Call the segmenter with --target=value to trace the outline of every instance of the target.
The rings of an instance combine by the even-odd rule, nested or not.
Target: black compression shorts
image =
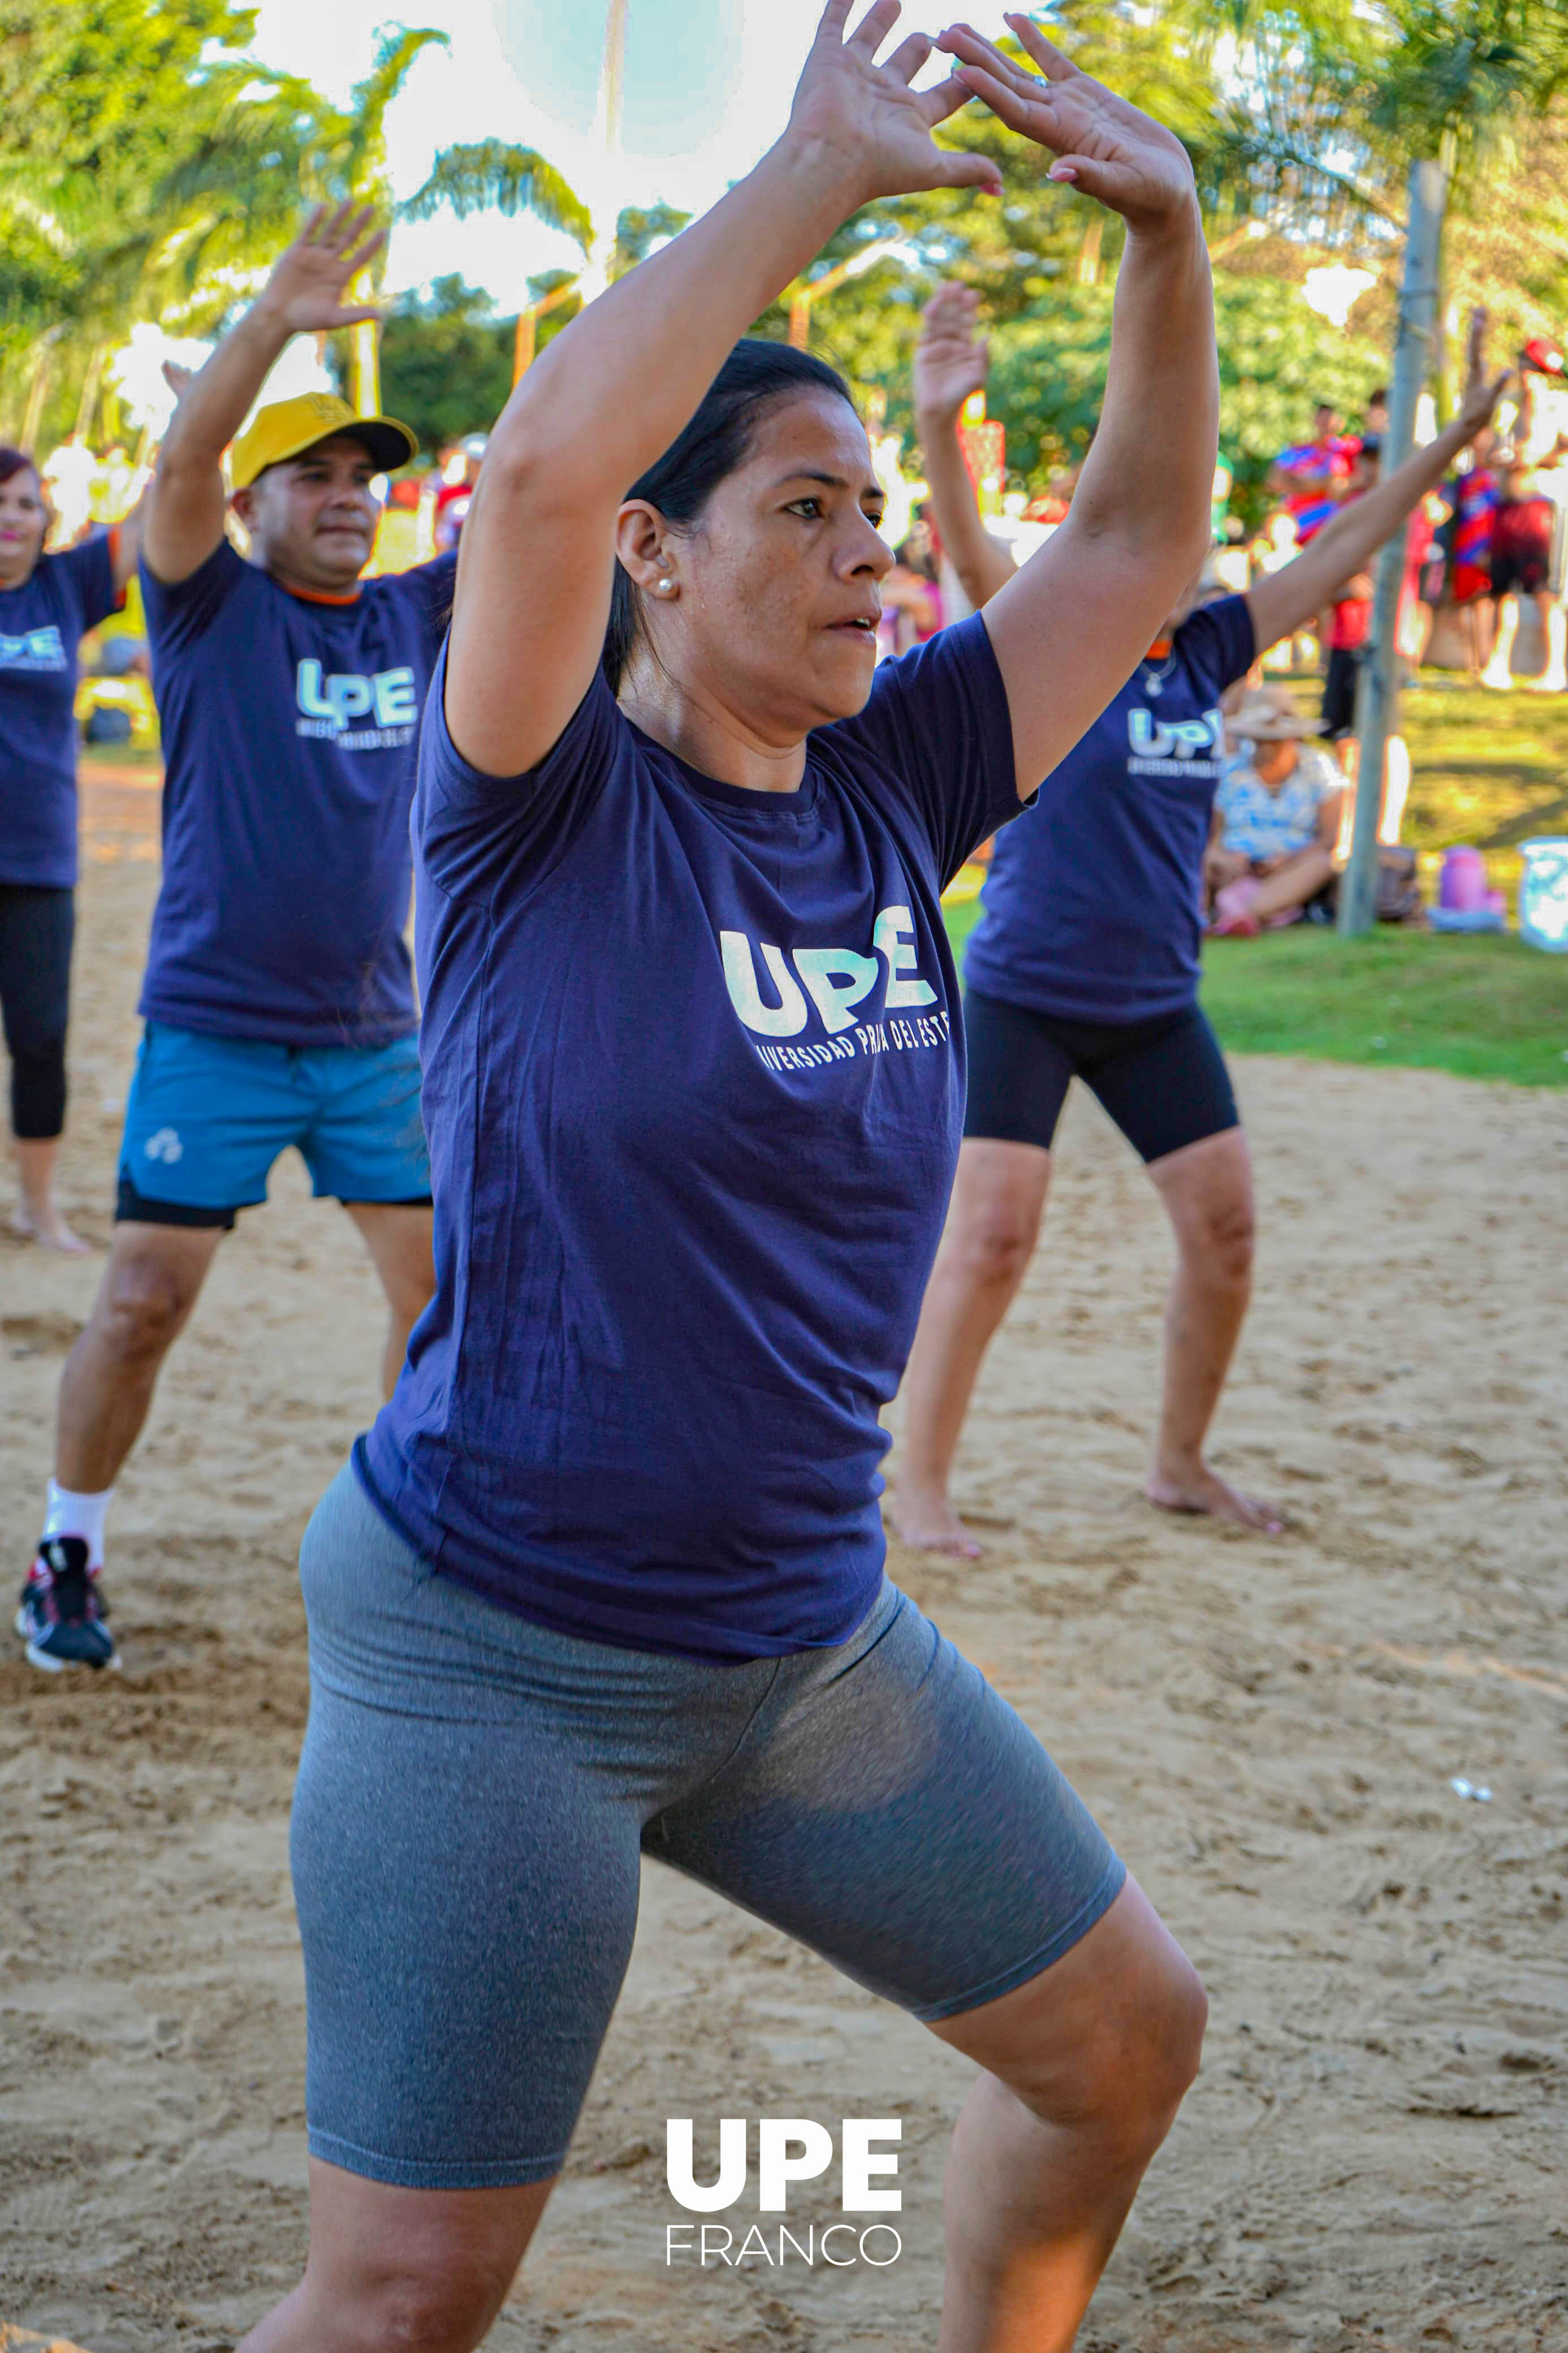
[[[964,1136],[1022,1143],[1049,1150],[1070,1080],[1080,1077],[1146,1164],[1240,1124],[1225,1058],[1207,1018],[1196,1006],[1152,1020],[1124,1024],[1072,1022],[968,990],[964,998],[969,1074]]]

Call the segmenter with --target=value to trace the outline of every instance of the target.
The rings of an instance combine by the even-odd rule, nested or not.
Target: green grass
[[[1330,1060],[1401,1064],[1534,1086],[1568,1086],[1568,959],[1534,950],[1512,936],[1437,934],[1385,925],[1365,939],[1342,943],[1331,930],[1301,925],[1253,941],[1210,942],[1205,947],[1203,1001],[1224,1044],[1238,1052],[1290,1054]]]
[[[1531,949],[1514,936],[1446,935],[1385,925],[1363,941],[1342,942],[1331,930],[1300,925],[1252,941],[1211,942],[1205,948],[1203,1001],[1227,1049],[1364,1063],[1400,1064],[1536,1086],[1568,1087],[1568,959]],[[1568,696],[1496,695],[1456,681],[1427,685],[1405,696],[1402,723],[1414,766],[1404,838],[1419,850],[1426,897],[1435,900],[1441,849],[1468,841],[1484,850],[1492,882],[1513,901],[1519,872],[1518,843],[1536,833],[1568,834]],[[979,911],[974,903],[949,910],[949,931],[960,954]]]
[[[1432,897],[1442,849],[1455,843],[1468,842],[1485,852],[1492,884],[1513,897],[1519,876],[1518,843],[1532,835],[1568,833],[1568,695],[1500,694],[1448,679],[1407,692],[1402,702],[1402,727],[1412,758],[1412,783],[1403,837],[1420,852],[1424,885]]]

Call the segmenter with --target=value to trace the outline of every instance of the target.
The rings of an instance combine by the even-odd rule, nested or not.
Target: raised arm
[[[955,78],[918,94],[908,86],[932,47],[923,36],[910,36],[879,66],[875,53],[900,15],[896,0],[878,0],[846,39],[851,0],[828,0],[781,141],[713,209],[583,311],[524,375],[493,432],[463,535],[447,660],[445,712],[457,749],[483,772],[507,777],[534,766],[561,734],[598,666],[608,616],[618,516],[630,487],[681,432],[732,345],[849,215],[877,196],[960,184],[998,185],[994,163],[976,154],[938,150],[930,131],[973,94]]]
[[[1008,691],[1021,795],[1028,796],[1122,686],[1199,568],[1210,543],[1210,502],[1217,444],[1217,372],[1210,273],[1190,163],[1176,137],[1071,65],[1024,15],[1008,15],[1006,22],[1044,78],[1024,71],[967,27],[946,37],[971,86],[1006,124],[1056,153],[1050,177],[1074,185],[1123,216],[1128,232],[1117,285],[1107,385],[1100,423],[1066,520],[1047,543],[992,597],[984,616]]]
[[[1299,556],[1254,586],[1247,594],[1259,652],[1277,643],[1321,609],[1345,582],[1366,566],[1378,549],[1394,534],[1423,497],[1445,477],[1457,456],[1486,429],[1508,381],[1508,373],[1489,381],[1485,368],[1485,312],[1477,310],[1470,322],[1467,388],[1461,410],[1450,425],[1373,490],[1342,508]]]
[[[963,402],[986,382],[989,346],[976,330],[977,299],[972,290],[955,283],[942,286],[925,307],[912,373],[916,427],[940,540],[971,605],[979,610],[1016,570],[1009,551],[986,532],[957,432]]]
[[[383,243],[383,233],[367,236],[372,212],[346,206],[331,214],[319,206],[280,258],[265,289],[184,389],[164,438],[153,482],[146,495],[142,551],[155,577],[172,583],[186,578],[212,555],[223,537],[226,496],[222,470],[223,452],[237,433],[273,365],[297,332],[328,332],[380,315],[372,308],[343,307],[346,287]]]

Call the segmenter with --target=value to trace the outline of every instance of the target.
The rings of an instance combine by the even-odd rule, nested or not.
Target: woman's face
[[[0,584],[18,586],[29,577],[41,554],[48,517],[37,479],[31,469],[24,466],[0,485]]]
[[[1259,779],[1271,790],[1278,789],[1294,771],[1299,759],[1299,745],[1295,740],[1288,740],[1255,743],[1252,764]]]
[[[828,392],[808,391],[776,402],[763,412],[743,463],[718,485],[692,529],[677,532],[646,508],[623,510],[621,549],[641,587],[643,624],[658,662],[686,694],[724,711],[764,744],[792,746],[812,728],[858,712],[868,699],[875,663],[881,582],[895,560],[877,528],[885,504],[864,430],[848,404]],[[672,577],[674,595],[660,596],[656,583]]]

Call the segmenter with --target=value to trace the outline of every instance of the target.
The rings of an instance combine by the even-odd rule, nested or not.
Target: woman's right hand
[[[847,212],[876,198],[945,187],[979,185],[1000,196],[1001,183],[994,159],[971,151],[939,149],[931,136],[933,128],[967,102],[975,92],[954,75],[919,93],[909,87],[935,46],[926,35],[911,34],[879,65],[875,53],[901,14],[898,0],[876,0],[848,37],[844,37],[852,0],[827,0],[792,105],[787,141],[818,153],[843,190]]]
[[[942,286],[923,309],[921,332],[913,361],[913,393],[916,416],[944,424],[956,418],[966,398],[984,386],[988,371],[988,341],[977,332],[978,298],[972,289],[955,282]]]

